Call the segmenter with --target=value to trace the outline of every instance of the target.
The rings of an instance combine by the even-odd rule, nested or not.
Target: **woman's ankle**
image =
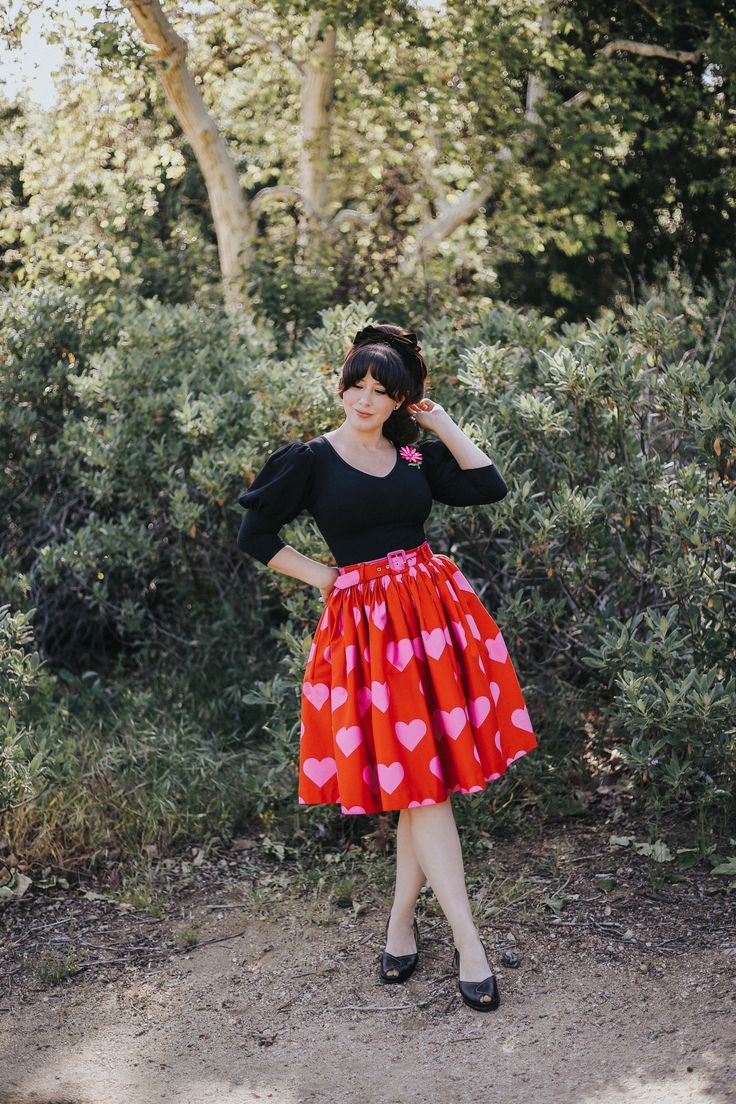
[[[390,925],[400,928],[412,928],[415,917],[415,909],[407,910],[397,909],[394,905],[390,912]]]
[[[453,932],[453,943],[460,953],[469,950],[477,950],[479,943],[482,947],[482,942],[478,930],[474,927],[464,929],[456,935]]]

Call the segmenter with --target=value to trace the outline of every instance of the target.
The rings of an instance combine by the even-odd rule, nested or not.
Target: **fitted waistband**
[[[431,558],[434,554],[428,542],[426,541],[412,549],[398,549],[390,551],[387,555],[374,560],[366,561],[344,566],[339,568],[340,573],[334,584],[336,589],[345,589],[359,582],[381,577],[400,574],[412,567]]]

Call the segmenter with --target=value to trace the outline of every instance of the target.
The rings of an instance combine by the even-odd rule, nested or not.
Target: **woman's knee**
[[[451,800],[449,796],[443,801],[425,805],[419,805],[408,808],[402,809],[401,813],[406,815],[407,819],[415,819],[430,811],[443,811],[452,810]]]

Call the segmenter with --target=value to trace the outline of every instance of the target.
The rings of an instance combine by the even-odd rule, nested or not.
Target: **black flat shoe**
[[[484,1012],[494,1010],[500,1006],[500,997],[496,981],[495,975],[491,974],[480,982],[464,981],[458,979],[458,988],[464,1002],[473,1009]],[[459,951],[455,947],[452,965],[459,972]],[[481,996],[491,996],[491,1001],[480,1001]]]
[[[419,935],[418,925],[416,919],[413,924],[417,946],[417,953],[400,956],[395,956],[385,951],[381,955],[379,974],[382,981],[386,983],[403,983],[409,978],[417,965],[418,961]],[[398,970],[397,975],[387,975],[387,970]],[[385,935],[387,936],[389,920],[387,920]]]

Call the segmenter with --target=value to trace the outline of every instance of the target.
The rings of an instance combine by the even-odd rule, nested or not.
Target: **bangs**
[[[365,377],[369,369],[375,379],[383,385],[390,396],[395,399],[412,394],[414,387],[411,375],[398,352],[387,345],[363,345],[348,355],[342,370],[342,381],[343,389],[347,389]]]

